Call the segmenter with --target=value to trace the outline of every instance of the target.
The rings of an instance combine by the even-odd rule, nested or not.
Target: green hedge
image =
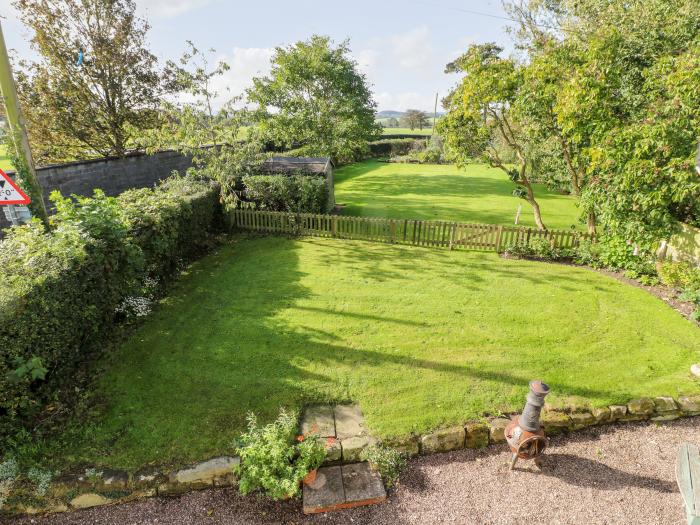
[[[410,152],[416,150],[424,149],[427,143],[427,139],[400,138],[402,139],[384,139],[368,143],[370,157],[374,157],[389,158],[389,157],[406,155]]]
[[[70,386],[72,374],[91,352],[104,342],[115,320],[117,306],[140,289],[148,276],[167,278],[173,275],[181,261],[195,255],[209,231],[216,227],[221,219],[218,186],[213,183],[174,178],[153,189],[132,190],[112,199],[97,191],[94,198],[65,199],[58,195],[52,196],[58,212],[52,217],[53,232],[46,233],[38,221],[8,230],[6,238],[0,243],[0,346],[0,441],[33,417],[42,406],[56,397],[64,386]]]
[[[325,177],[314,175],[307,175],[297,174],[295,175],[255,175],[243,177],[246,198],[253,202],[258,209],[269,211],[285,211],[299,213],[326,213],[329,199],[327,183]]]

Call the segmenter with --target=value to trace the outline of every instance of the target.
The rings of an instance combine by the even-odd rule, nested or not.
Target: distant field
[[[384,163],[376,161],[365,161],[340,168],[334,173],[336,202],[344,205],[343,214],[358,216],[438,220],[509,225],[513,224],[518,206],[523,206],[519,225],[535,227],[532,210],[527,202],[512,195],[514,186],[505,174],[499,170],[482,164],[474,164],[463,170],[452,165],[429,165]],[[543,221],[548,228],[554,229],[583,228],[578,222],[579,211],[573,197],[550,191],[544,185],[536,184],[534,190],[542,211]]]
[[[416,128],[412,130],[409,128],[383,128],[383,135],[409,134],[414,135],[423,135],[430,136],[432,133],[432,128],[425,128],[421,130]]]

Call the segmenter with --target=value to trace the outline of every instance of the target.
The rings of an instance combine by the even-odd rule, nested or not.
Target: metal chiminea
[[[505,430],[506,440],[513,454],[510,469],[514,468],[518,459],[534,459],[536,466],[540,466],[539,456],[543,453],[547,443],[544,431],[540,426],[540,414],[544,403],[544,399],[550,390],[548,385],[538,380],[534,380],[529,383],[530,390],[528,394],[525,406],[521,415],[513,417]]]

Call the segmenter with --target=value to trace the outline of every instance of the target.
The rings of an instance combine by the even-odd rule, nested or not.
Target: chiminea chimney
[[[544,399],[551,389],[547,384],[538,380],[534,380],[529,383],[530,388],[522,414],[514,417],[505,429],[506,440],[513,453],[510,469],[514,468],[518,458],[523,459],[534,459],[536,465],[540,466],[539,457],[546,447],[546,440],[544,432],[540,427],[540,415],[544,403]]]

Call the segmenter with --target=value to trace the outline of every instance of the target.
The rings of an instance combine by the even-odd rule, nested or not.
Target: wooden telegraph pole
[[[31,200],[29,207],[32,213],[41,220],[48,228],[48,218],[44,202],[42,189],[37,178],[24,120],[18,98],[1,24],[0,25],[0,90],[4,103],[11,137],[20,166],[15,166],[18,182],[27,193]]]

